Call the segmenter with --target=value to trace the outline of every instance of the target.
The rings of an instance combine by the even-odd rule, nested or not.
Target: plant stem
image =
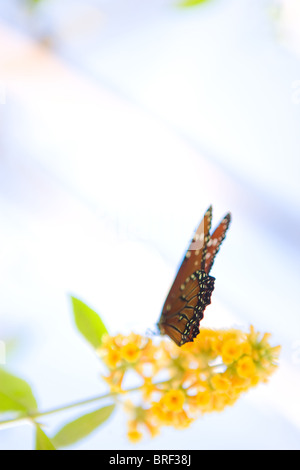
[[[118,396],[118,392],[108,392],[108,393],[84,400],[48,410],[43,412],[31,413],[26,414],[18,416],[14,418],[7,420],[0,421],[0,427],[6,427],[6,425],[12,425],[24,421],[28,421],[34,422],[38,418],[59,412],[71,409],[77,407],[82,406],[93,403],[106,398]],[[136,386],[123,391],[126,393],[131,392],[138,390],[143,387],[141,384],[140,386]],[[174,380],[174,376],[170,379],[158,382],[154,385],[166,384]],[[203,368],[203,371],[210,370],[208,369],[218,367],[223,364],[218,365],[208,366],[205,368]]]
[[[42,412],[35,413],[23,415],[17,417],[9,420],[0,421],[0,430],[2,426],[18,423],[24,421],[32,421],[34,422],[37,418],[45,416],[77,407],[89,404],[106,398],[117,396],[119,392],[108,392],[108,393],[101,395],[88,399],[82,401],[76,402],[70,404],[55,408]],[[125,393],[135,391],[143,387],[141,386],[136,386],[131,388],[124,391]],[[158,383],[158,384],[167,382],[168,381],[163,381]]]
[[[103,395],[101,395],[88,399],[82,401],[76,402],[66,405],[48,410],[47,411],[30,414],[22,415],[15,418],[3,421],[0,421],[0,427],[6,425],[13,423],[17,423],[19,422],[28,420],[33,421],[40,417],[45,416],[70,409],[80,406],[86,405],[103,399],[117,395],[117,393],[110,392]],[[127,390],[128,392],[136,390],[141,387],[136,387]]]

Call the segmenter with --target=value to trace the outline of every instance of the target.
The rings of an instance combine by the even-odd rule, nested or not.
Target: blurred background
[[[300,449],[300,318],[299,305],[300,217],[300,0],[216,0],[179,2],[175,0],[0,0],[0,322],[1,357],[9,370],[30,382],[42,411],[105,393],[99,362],[73,326],[69,294],[77,296],[100,313],[110,333],[144,332],[155,327],[165,298],[192,233],[210,204],[214,207],[214,226],[229,209],[234,219],[211,272],[217,278],[212,304],[206,311],[203,327],[248,329],[250,324],[260,331],[271,333],[273,345],[282,344],[280,367],[267,386],[259,386],[222,413],[205,416],[183,432],[165,428],[156,440],[146,439],[133,447],[126,439],[126,416],[117,412],[107,424],[73,448],[86,449]],[[34,439],[32,427],[24,425],[0,431],[0,449],[30,449]],[[80,412],[45,418],[46,431],[51,436],[64,420]]]

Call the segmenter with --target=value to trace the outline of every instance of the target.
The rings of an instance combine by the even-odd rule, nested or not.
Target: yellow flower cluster
[[[140,440],[145,428],[153,438],[157,434],[162,426],[172,426],[176,428],[186,428],[201,414],[216,411],[222,411],[226,406],[234,404],[241,394],[261,382],[265,382],[275,369],[280,347],[271,347],[269,343],[269,334],[261,335],[251,327],[248,334],[236,329],[224,330],[215,330],[203,329],[194,341],[178,347],[168,339],[153,338],[158,341],[132,333],[128,336],[118,335],[114,337],[105,336],[99,354],[110,372],[104,377],[109,385],[112,393],[119,394],[134,392],[138,395],[139,402],[137,404],[127,400],[123,402],[130,415],[128,426],[128,438],[133,442]],[[133,371],[137,379],[137,386],[130,389],[124,388],[124,377]]]

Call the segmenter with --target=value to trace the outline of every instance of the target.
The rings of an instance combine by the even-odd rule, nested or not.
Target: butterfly
[[[231,214],[229,213],[224,217],[212,234],[210,234],[212,217],[212,207],[210,205],[196,231],[182,262],[165,302],[162,311],[158,324],[159,329],[161,334],[166,334],[179,346],[192,341],[199,333],[200,322],[204,315],[204,311],[207,305],[211,304],[211,295],[214,289],[215,278],[209,275],[217,253],[229,227],[231,219]]]

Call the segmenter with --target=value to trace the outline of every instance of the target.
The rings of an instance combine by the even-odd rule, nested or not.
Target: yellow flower
[[[139,442],[142,438],[143,437],[141,432],[137,430],[129,430],[127,434],[128,439],[133,443],[135,443]]]
[[[139,442],[142,438],[143,437],[142,433],[138,430],[137,423],[137,422],[133,420],[128,422],[128,429],[127,436],[129,440],[133,443],[135,443]]]
[[[202,330],[201,333],[196,338],[194,342],[197,347],[198,351],[205,354],[209,354],[212,356],[216,356],[218,353],[218,342],[219,344],[218,332],[217,332],[213,330],[207,330]],[[194,348],[194,353],[195,351],[195,346]]]
[[[225,364],[229,364],[233,362],[239,358],[241,354],[241,345],[236,339],[232,338],[225,341],[225,342],[222,346],[221,350],[221,354],[223,361]]]
[[[241,351],[241,355],[251,355],[252,353],[252,349],[251,345],[248,341],[244,341],[244,342],[240,344]]]
[[[211,383],[214,389],[218,390],[219,391],[227,391],[230,387],[231,383],[229,379],[224,376],[224,374],[215,374],[211,379]]]
[[[104,376],[103,378],[108,384],[112,393],[125,393],[125,392],[122,388],[122,383],[125,373],[124,371],[116,370],[117,371],[112,371],[109,376]]]
[[[251,386],[254,387],[261,381],[261,377],[260,379],[259,375],[253,375],[251,378]]]
[[[184,410],[182,410],[179,412],[174,414],[173,417],[173,424],[176,429],[183,429],[187,428],[192,422],[194,420],[190,418]]]
[[[235,403],[241,394],[261,382],[266,382],[276,368],[280,347],[271,347],[269,343],[270,334],[261,335],[250,326],[250,332],[246,333],[236,329],[224,330],[213,330],[203,329],[194,341],[179,347],[171,341],[156,337],[152,339],[131,333],[127,336],[119,334],[114,337],[105,336],[98,354],[110,370],[104,378],[110,386],[111,392],[119,394],[118,401],[123,402],[123,406],[128,409],[130,416],[127,435],[131,442],[139,442],[145,430],[152,438],[158,434],[162,426],[172,426],[178,430],[186,427],[203,413],[218,412]],[[130,389],[124,390],[123,384],[126,380],[128,372],[131,379],[135,377],[137,381]],[[136,404],[127,402],[121,398],[130,391],[134,392]],[[220,365],[222,372],[217,372],[216,364]]]
[[[182,390],[178,390],[172,389],[167,392],[164,395],[161,400],[161,402],[165,408],[169,411],[175,412],[179,412],[182,411],[184,402],[185,402],[185,395]]]
[[[245,391],[250,387],[251,383],[249,379],[247,378],[243,378],[238,375],[234,375],[231,377],[231,381],[232,387],[236,394],[240,394],[240,393]]]
[[[121,348],[120,353],[123,359],[125,359],[127,362],[132,363],[136,362],[139,359],[141,352],[137,345],[135,343],[129,342]]]
[[[210,402],[211,398],[211,393],[207,390],[206,390],[202,392],[198,392],[196,396],[196,405],[200,408],[206,408]]]
[[[115,349],[110,349],[104,359],[105,362],[109,368],[114,369],[121,360],[121,355],[119,350]]]
[[[125,401],[126,410],[131,414],[131,418],[128,422],[128,438],[133,442],[137,442],[142,436],[140,429],[144,428],[150,433],[151,437],[156,437],[159,433],[159,424],[156,417],[151,408],[146,409],[140,406],[136,406],[128,400]]]
[[[269,333],[265,333],[262,338],[261,340],[261,344],[264,346],[269,346],[269,345],[268,341],[271,336],[271,334]]]
[[[254,344],[256,343],[258,339],[258,334],[259,336],[258,332],[256,332],[253,326],[254,325],[250,325],[250,333],[248,335],[249,341]]]
[[[152,415],[161,423],[166,423],[167,419],[167,414],[164,410],[161,403],[159,402],[153,402],[152,404],[151,411]]]
[[[222,411],[225,407],[229,405],[233,402],[228,394],[224,392],[214,391],[212,394],[212,402],[211,411],[218,411],[218,412]]]
[[[154,422],[152,413],[149,410],[150,417],[149,419],[145,419],[144,424],[150,434],[152,438],[157,436],[159,434],[160,430],[157,422]]]
[[[249,356],[245,356],[238,360],[238,362],[236,368],[238,375],[243,378],[249,378],[253,377],[256,371],[256,368],[254,363],[251,357]]]
[[[254,361],[259,361],[260,357],[260,351],[254,349],[252,352],[251,356]]]
[[[270,352],[273,357],[275,360],[278,359],[279,353],[280,355],[281,347],[279,344],[278,346],[272,347],[270,347]]]

